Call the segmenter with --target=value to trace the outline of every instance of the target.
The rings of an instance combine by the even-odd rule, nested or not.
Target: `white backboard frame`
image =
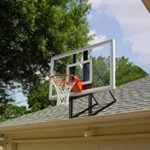
[[[116,67],[115,52],[115,41],[114,39],[110,39],[110,40],[103,41],[96,44],[92,45],[86,47],[71,51],[69,51],[65,53],[58,55],[55,56],[51,58],[51,63],[50,76],[54,75],[55,71],[54,73],[54,61],[59,59],[64,58],[68,56],[83,52],[88,51],[86,50],[90,50],[99,46],[102,46],[106,44],[110,44],[110,85],[108,86],[98,87],[90,89],[83,90],[83,91],[79,93],[75,93],[71,92],[70,95],[71,97],[75,97],[83,95],[85,95],[93,93],[104,90],[111,89],[115,89],[116,87],[115,70],[116,70],[115,65]],[[53,86],[51,82],[49,82],[49,100],[55,100],[57,99],[57,95],[52,95],[52,86]],[[72,65],[74,65],[73,63]]]

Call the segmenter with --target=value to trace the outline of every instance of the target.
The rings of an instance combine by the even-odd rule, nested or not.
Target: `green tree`
[[[128,60],[130,59],[123,57],[119,57],[121,58],[117,58],[116,74],[116,83],[117,85],[121,85],[135,80],[148,76],[148,73],[147,73],[140,67],[136,65],[135,65]]]
[[[28,95],[28,102],[29,108],[32,110],[30,111],[35,111],[43,109],[50,105],[55,105],[55,101],[49,101],[48,98],[49,85],[48,81],[46,81],[44,82],[38,83],[38,84],[31,87],[30,87]]]
[[[123,57],[116,58],[116,85],[118,86],[135,80],[145,77],[149,74],[146,72],[140,67],[136,65],[129,61],[129,60],[130,59]],[[93,75],[94,81],[93,79],[94,84],[103,85],[108,85],[109,83],[109,66],[110,60],[109,62],[109,57],[93,57],[92,59],[94,66]]]
[[[23,115],[28,112],[27,111],[27,110],[25,106],[17,106],[13,104],[9,104],[5,105],[5,110],[3,114],[1,115],[0,116],[0,122],[3,121],[7,120],[8,119],[12,119]]]
[[[93,66],[93,82],[94,86],[104,86],[109,84],[109,56],[108,58],[99,56],[100,57],[93,57],[92,60],[93,64],[92,62]]]
[[[87,15],[90,9],[90,5],[87,0],[32,0],[1,0],[0,3],[0,95],[0,107],[4,101],[9,101],[9,95],[7,98],[7,92],[4,86],[9,86],[14,89],[13,83],[17,82],[22,84],[24,90],[28,89],[30,86],[35,85],[47,75],[49,71],[49,64],[51,57],[56,54],[61,53],[68,50],[77,48],[82,47],[87,44],[87,43],[91,37],[88,36],[89,30],[87,19]]]
[[[3,115],[5,113],[6,107],[9,102],[13,102],[14,100],[9,96],[8,91],[10,88],[6,85],[8,84],[6,84],[2,81],[0,79],[0,118],[2,114]]]

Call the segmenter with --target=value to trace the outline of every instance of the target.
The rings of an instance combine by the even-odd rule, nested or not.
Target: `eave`
[[[142,0],[142,1],[149,13],[150,13],[150,0]]]
[[[91,128],[113,126],[126,125],[130,125],[143,123],[150,124],[150,110],[145,110],[147,111],[140,111],[127,113],[117,114],[102,116],[97,116],[81,118],[77,118],[64,120],[55,121],[47,122],[36,123],[30,124],[17,125],[13,126],[8,126],[0,127],[0,132],[1,134],[5,134],[21,132],[28,132],[33,131],[35,132],[41,130],[61,130],[72,129],[70,128],[74,129],[79,127],[82,128]]]

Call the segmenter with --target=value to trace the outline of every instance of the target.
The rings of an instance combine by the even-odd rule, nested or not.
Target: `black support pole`
[[[69,118],[72,118],[73,116],[73,99],[69,99]],[[70,75],[71,74],[75,75],[76,71],[76,67],[72,67],[70,71]],[[74,54],[72,59],[73,63],[76,63],[76,54]]]
[[[88,111],[88,115],[91,116],[92,114],[92,97],[93,97],[91,93],[88,97],[88,107],[89,107]]]
[[[73,100],[69,99],[69,118],[72,118],[73,116]]]
[[[83,65],[83,81],[88,81],[90,77],[90,70],[89,72],[90,67],[89,63],[87,63]],[[88,106],[89,110],[88,108],[88,114],[89,116],[92,115],[92,95],[91,93],[88,97]],[[84,61],[88,60],[88,51],[84,51],[83,54],[83,59]]]

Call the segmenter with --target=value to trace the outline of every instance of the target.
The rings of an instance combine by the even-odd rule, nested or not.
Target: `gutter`
[[[56,130],[63,130],[73,128],[73,129],[78,128],[86,128],[104,127],[111,126],[137,124],[142,122],[143,123],[150,123],[150,110],[145,110],[147,111],[141,111],[133,112],[118,114],[109,115],[101,116],[95,116],[80,118],[74,118],[65,120],[61,120],[44,122],[28,124],[16,125],[12,126],[8,126],[0,127],[0,134],[14,133],[21,132],[28,132],[32,130],[33,131],[39,131],[39,129],[43,129]]]
[[[142,0],[142,1],[144,5],[150,14],[150,1],[148,0]]]

